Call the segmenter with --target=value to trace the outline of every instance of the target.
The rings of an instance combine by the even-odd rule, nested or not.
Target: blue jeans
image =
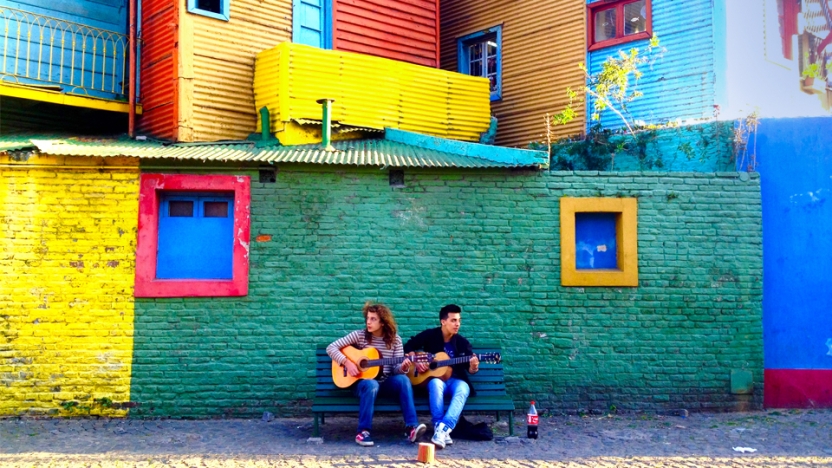
[[[377,395],[388,396],[398,396],[406,426],[417,426],[418,422],[414,403],[411,383],[405,374],[390,376],[380,384],[377,380],[367,379],[359,381],[352,392],[360,398],[358,431],[371,430],[374,410],[374,405]]]
[[[452,430],[457,423],[470,392],[469,385],[462,380],[454,378],[444,381],[435,377],[428,382],[429,403],[432,419],[434,426],[442,422]],[[450,402],[447,413],[444,410],[444,401],[446,397],[450,397]]]

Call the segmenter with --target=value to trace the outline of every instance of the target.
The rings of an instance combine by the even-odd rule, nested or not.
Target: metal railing
[[[0,6],[0,80],[11,79],[21,84],[58,85],[67,92],[103,97],[124,99],[128,85],[126,77],[128,46],[128,35],[12,8]],[[106,96],[112,94],[120,96]]]

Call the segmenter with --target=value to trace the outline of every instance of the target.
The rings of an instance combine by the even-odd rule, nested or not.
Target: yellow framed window
[[[600,198],[596,197],[580,198],[565,197],[560,199],[561,249],[561,285],[566,286],[638,286],[637,217],[637,198]]]

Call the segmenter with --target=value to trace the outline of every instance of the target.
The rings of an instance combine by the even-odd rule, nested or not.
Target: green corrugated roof
[[[35,146],[31,141],[30,137],[24,136],[12,135],[10,136],[0,136],[0,153],[28,148],[34,148]]]
[[[7,138],[0,140],[0,152],[7,150],[3,145],[7,140],[11,150],[15,144],[36,147],[39,153],[60,156],[112,157],[135,157],[145,159],[165,158],[179,160],[296,163],[390,167],[432,167],[483,168],[538,167],[540,162],[500,162],[478,157],[464,156],[447,152],[384,139],[364,139],[332,142],[336,151],[327,151],[319,144],[291,146],[263,146],[251,141],[168,144],[156,141],[137,141],[126,139],[67,138],[47,138],[31,136],[17,139]]]

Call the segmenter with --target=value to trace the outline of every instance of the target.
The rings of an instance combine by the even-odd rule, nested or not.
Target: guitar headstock
[[[501,363],[501,357],[500,353],[484,353],[480,354],[477,354],[479,361],[490,364],[497,364]]]

